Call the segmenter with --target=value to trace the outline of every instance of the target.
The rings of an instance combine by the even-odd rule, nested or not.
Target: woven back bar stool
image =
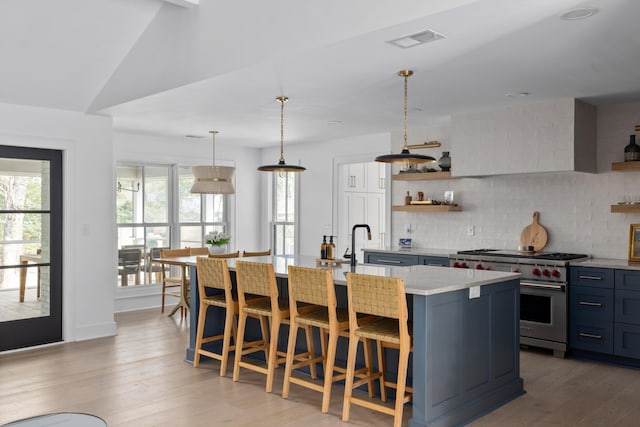
[[[322,413],[328,413],[332,383],[344,379],[346,370],[335,366],[336,349],[339,335],[348,337],[349,318],[347,309],[337,309],[335,289],[331,270],[292,266],[288,266],[288,275],[290,316],[290,326],[285,373],[282,396],[287,399],[291,383],[299,385],[323,393],[322,404]],[[320,328],[321,334],[322,355],[318,357],[313,357],[294,363],[296,341],[298,329],[305,326]],[[309,380],[293,376],[293,370],[307,366],[312,367],[321,360],[324,365],[324,381],[322,385]],[[300,313],[298,309],[299,303],[311,304],[301,307],[306,309]],[[328,347],[325,341],[328,333]],[[333,375],[337,370],[339,375]]]
[[[342,421],[348,421],[351,403],[394,416],[394,427],[400,427],[402,423],[403,407],[405,403],[411,400],[411,395],[405,394],[409,355],[411,350],[411,341],[408,322],[408,312],[403,279],[397,278],[392,278],[352,273],[347,273],[347,279],[349,314],[349,327],[350,337]],[[352,393],[353,389],[363,383],[363,379],[354,383],[354,375],[357,346],[359,339],[373,339],[399,348],[399,356],[397,380],[395,387],[397,391],[395,404],[393,408],[381,403],[354,397]],[[359,322],[358,313],[378,316],[375,320],[367,322]],[[383,373],[380,377],[381,393],[384,393],[385,379]]]
[[[233,380],[238,381],[241,367],[249,369],[267,375],[266,392],[272,392],[275,368],[286,361],[286,353],[278,351],[278,337],[281,324],[289,324],[289,301],[279,297],[273,264],[269,263],[261,263],[237,260],[236,265],[236,274],[238,291],[239,311],[238,331],[236,348],[241,350],[236,350],[234,364]],[[264,345],[254,346],[247,348],[243,348],[244,335],[248,316],[260,319],[261,329]],[[266,367],[243,360],[242,356],[263,350],[267,362]],[[307,335],[308,354],[299,356],[309,358],[313,353],[313,342],[309,328]],[[270,320],[270,331],[265,327],[267,318]],[[316,375],[315,366],[312,366],[312,376]],[[248,296],[261,296],[265,298],[248,298]]]
[[[221,361],[220,375],[225,376],[227,367],[229,351],[234,350],[230,339],[237,337],[237,329],[236,316],[238,312],[238,301],[233,298],[231,281],[226,259],[198,257],[196,261],[200,302],[198,323],[197,327],[194,362],[194,367],[198,367],[201,354]],[[208,308],[212,306],[225,308],[224,333],[214,336],[204,337],[204,330]],[[202,344],[222,340],[222,349],[220,354],[202,348]],[[207,295],[206,288],[224,291],[213,295]]]
[[[161,263],[162,270],[161,273],[162,285],[161,308],[161,312],[164,312],[165,304],[165,296],[170,296],[180,298],[180,293],[166,290],[173,288],[180,287],[183,279],[182,274],[186,274],[186,271],[181,271],[181,275],[177,276],[171,276],[171,266],[167,264]],[[190,256],[190,248],[185,248],[183,249],[161,249],[160,254],[161,258],[182,257]],[[189,283],[188,278],[185,277],[185,284]],[[166,274],[168,270],[169,274]]]

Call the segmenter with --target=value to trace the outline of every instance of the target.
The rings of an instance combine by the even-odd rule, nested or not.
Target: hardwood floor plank
[[[231,375],[219,377],[219,361],[205,360],[197,370],[183,361],[188,339],[188,321],[170,318],[157,309],[117,314],[118,336],[0,355],[0,424],[17,419],[49,412],[74,411],[90,413],[104,418],[110,427],[179,425],[194,426],[226,425],[231,426],[389,426],[392,418],[358,407],[352,407],[350,423],[341,422],[343,387],[335,384],[328,415],[320,412],[321,394],[293,385],[289,399],[281,399],[283,369],[278,369],[273,394],[264,393],[264,375],[244,370],[239,382],[232,382]],[[640,418],[640,371],[588,361],[552,358],[550,354],[534,351],[521,351],[521,371],[527,393],[493,412],[471,423],[474,427],[501,426],[543,427],[554,426],[638,426]],[[405,423],[411,416],[411,407],[407,405],[404,417]]]

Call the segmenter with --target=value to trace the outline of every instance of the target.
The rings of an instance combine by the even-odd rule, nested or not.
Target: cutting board
[[[524,246],[533,246],[535,251],[539,251],[543,249],[546,245],[548,240],[548,236],[547,232],[545,228],[539,224],[539,212],[533,212],[533,219],[532,223],[524,228],[521,234],[520,242]]]

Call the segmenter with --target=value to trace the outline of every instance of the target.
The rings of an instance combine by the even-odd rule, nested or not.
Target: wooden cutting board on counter
[[[546,246],[548,239],[548,235],[546,230],[543,226],[539,224],[539,212],[535,211],[533,214],[533,219],[532,223],[524,228],[521,234],[520,243],[524,246],[533,246],[535,252],[542,250]]]

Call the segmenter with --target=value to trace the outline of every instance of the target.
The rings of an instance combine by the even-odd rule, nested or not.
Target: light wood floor
[[[272,394],[264,393],[264,376],[243,370],[239,383],[218,376],[219,361],[206,362],[196,369],[183,361],[188,334],[186,321],[170,318],[156,310],[117,314],[118,336],[62,345],[0,356],[0,423],[48,412],[75,411],[94,414],[106,420],[109,426],[306,426],[389,426],[392,419],[388,416],[372,413],[364,408],[352,407],[351,420],[348,424],[339,420],[343,387],[335,385],[329,414],[320,413],[320,394],[293,385],[290,400],[280,398],[282,369],[278,370],[278,381]],[[640,371],[592,362],[556,359],[545,352],[521,351],[521,373],[528,393],[471,424],[477,426],[640,426]],[[405,421],[411,416],[411,406],[406,406]]]

